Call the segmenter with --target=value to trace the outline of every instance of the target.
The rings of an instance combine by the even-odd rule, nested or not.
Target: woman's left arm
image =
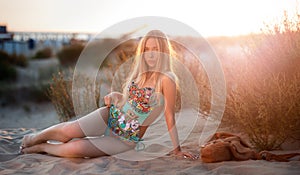
[[[186,158],[196,159],[197,157],[187,152],[182,152],[181,149],[179,142],[175,119],[175,113],[176,93],[176,86],[175,81],[168,77],[164,77],[162,80],[162,92],[164,96],[165,105],[165,109],[164,110],[167,127],[171,138],[174,149],[174,154]]]

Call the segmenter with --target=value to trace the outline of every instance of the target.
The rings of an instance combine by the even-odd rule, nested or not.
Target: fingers
[[[175,155],[177,155],[178,156],[185,159],[193,160],[197,160],[199,157],[199,155],[195,155],[188,152],[181,152]]]
[[[194,155],[189,153],[184,153],[183,157],[184,159],[188,159],[195,160],[199,158],[199,156],[198,155]]]
[[[111,96],[110,95],[106,95],[104,98],[104,104],[109,107],[110,107],[111,103]]]

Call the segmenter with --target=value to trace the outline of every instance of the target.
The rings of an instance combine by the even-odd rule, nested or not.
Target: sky
[[[197,31],[203,36],[233,36],[259,32],[264,22],[271,23],[281,17],[284,10],[294,14],[298,0],[177,0],[82,0],[0,0],[0,25],[7,25],[8,31],[49,32],[77,32],[98,33],[108,28],[113,25],[128,19],[145,16],[158,16],[165,17],[177,20],[189,26]]]

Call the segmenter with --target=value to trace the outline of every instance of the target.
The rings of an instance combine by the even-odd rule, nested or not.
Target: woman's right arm
[[[109,95],[104,96],[104,104],[109,107],[111,107],[109,106],[113,103],[115,104],[121,100],[122,100],[123,94],[119,92],[112,92],[108,94]]]

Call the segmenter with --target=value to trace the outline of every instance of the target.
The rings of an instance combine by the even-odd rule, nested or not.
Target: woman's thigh
[[[78,119],[77,122],[78,122],[81,129],[85,136],[90,137],[103,135],[107,127],[107,123],[108,119],[109,111],[107,107],[102,107]]]
[[[98,157],[108,155],[116,155],[134,149],[134,145],[129,145],[122,141],[117,138],[108,136],[100,136],[102,137],[85,138],[83,139],[73,140],[67,143],[56,145],[49,144],[45,145],[44,151],[50,154],[63,157]]]
[[[121,140],[115,137],[107,136],[103,136],[99,138],[88,138],[89,142],[85,144],[92,144],[94,148],[90,150],[95,150],[94,152],[99,154],[100,155],[104,153],[104,154],[109,155],[114,155],[118,154],[131,150],[135,148],[135,144],[129,144],[124,142],[126,141],[121,141]],[[92,153],[90,156],[92,157]],[[90,154],[89,152],[88,154]]]
[[[134,145],[129,145],[122,141],[117,138],[108,136],[100,136],[102,137],[98,137],[79,139],[73,140],[69,142],[61,144],[58,144],[44,143],[40,145],[36,145],[25,149],[26,153],[34,153],[42,151],[52,155],[63,157],[97,157],[109,155],[114,155],[128,151],[134,149]]]

